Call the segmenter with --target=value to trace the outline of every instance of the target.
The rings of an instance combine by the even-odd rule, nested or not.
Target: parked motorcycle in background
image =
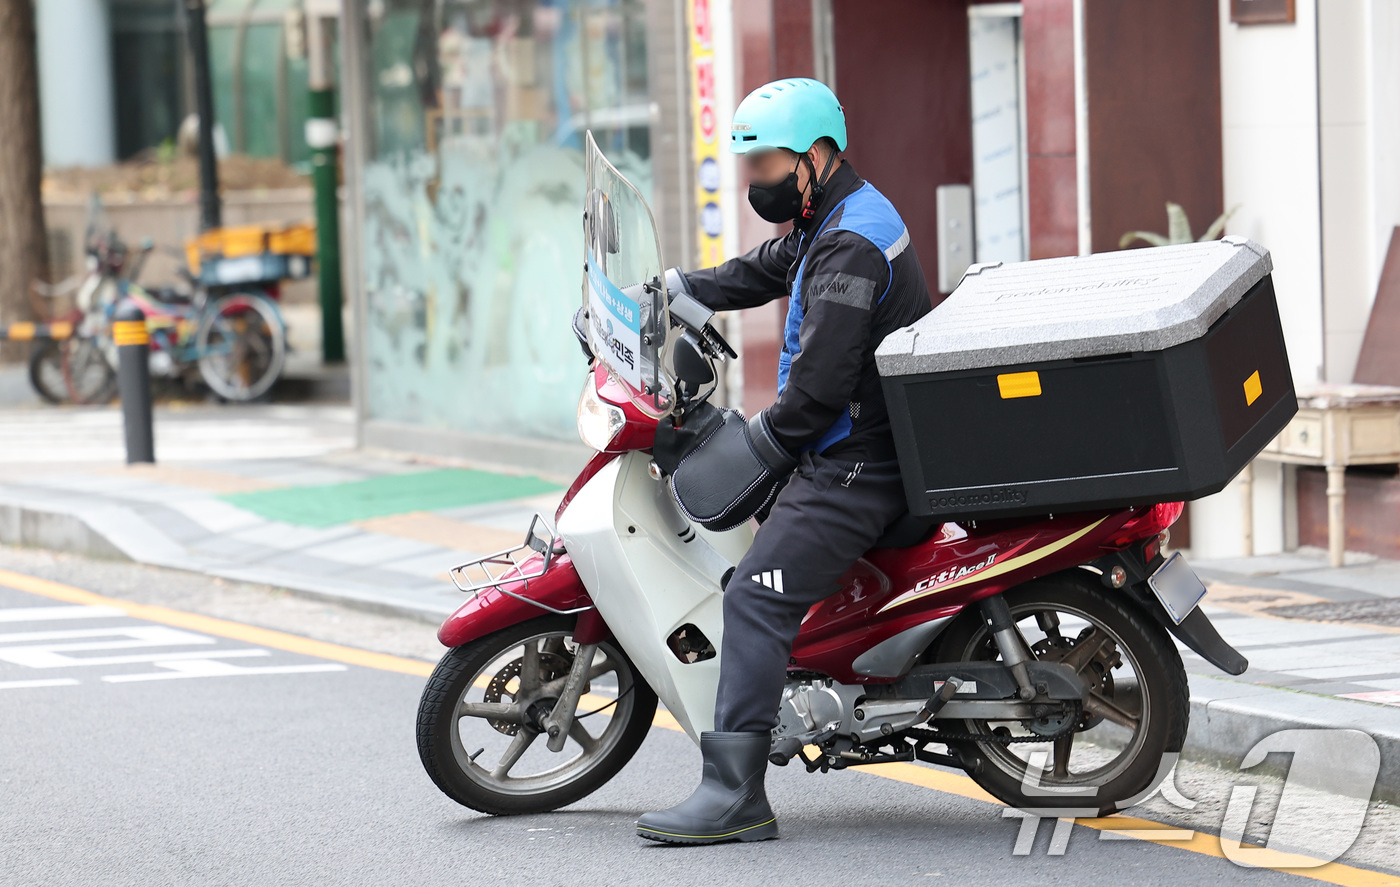
[[[121,299],[130,298],[144,310],[150,336],[151,377],[194,383],[201,380],[219,399],[235,402],[251,401],[267,393],[280,376],[286,360],[287,340],[285,324],[277,305],[277,280],[261,279],[262,266],[254,266],[250,279],[238,279],[239,265],[230,264],[227,272],[217,265],[203,275],[181,268],[182,286],[149,291],[137,282],[144,263],[156,245],[147,239],[135,252],[105,223],[100,202],[93,196],[84,244],[86,269],[82,274],[40,293],[52,297],[72,295],[74,307],[61,319],[72,328],[72,336],[37,343],[30,361],[30,382],[47,402],[107,403],[116,396],[117,347],[111,335],[112,315]]]

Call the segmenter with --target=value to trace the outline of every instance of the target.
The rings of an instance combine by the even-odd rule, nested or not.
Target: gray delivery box
[[[1224,240],[1010,264],[974,265],[948,299],[919,321],[884,338],[876,353],[911,512],[923,516],[998,517],[1194,499],[1220,490],[1284,427],[1297,408],[1271,277],[1270,253],[1249,239],[1228,237]]]

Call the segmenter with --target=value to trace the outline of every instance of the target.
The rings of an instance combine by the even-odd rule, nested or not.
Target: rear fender
[[[506,584],[504,589],[543,606],[538,606],[511,596],[498,588],[487,589],[471,597],[443,622],[438,631],[438,639],[444,646],[455,647],[527,620],[556,611],[573,610],[592,607],[592,602],[568,555],[555,556],[544,574],[538,578]],[[596,632],[595,619],[588,618],[595,610],[587,609],[579,614],[581,623],[589,626],[591,632]],[[529,572],[538,568],[539,554],[521,563],[521,572]]]
[[[1094,561],[1091,565],[1108,587],[1113,587],[1107,578],[1113,566],[1122,566],[1126,574],[1126,583],[1122,589],[1144,610],[1148,612],[1175,637],[1204,659],[1227,674],[1241,675],[1248,667],[1248,660],[1221,637],[1213,624],[1198,605],[1179,625],[1168,614],[1166,609],[1149,587],[1146,580],[1164,562],[1160,552],[1149,561],[1144,560],[1140,546],[1133,546]]]

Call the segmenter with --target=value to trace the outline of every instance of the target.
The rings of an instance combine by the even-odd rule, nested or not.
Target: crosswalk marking
[[[233,664],[211,659],[193,659],[160,664],[169,670],[160,672],[101,676],[103,681],[113,683],[137,682],[172,679],[267,674],[284,674],[346,671],[347,666],[332,663],[244,668]]]
[[[107,651],[140,648],[205,645],[216,644],[215,638],[158,625],[137,625],[114,628],[44,631],[0,634],[0,661],[31,668],[50,668],[97,665],[147,661],[166,654],[150,653],[134,656],[76,657],[69,654],[85,651]]]
[[[319,661],[372,668],[426,678],[434,671],[432,663],[354,648],[200,614],[116,599],[52,581],[0,568],[0,592],[5,586],[16,591],[78,606],[107,607],[121,611],[126,619],[146,627],[155,625],[181,629],[194,633],[197,643],[240,642],[265,649],[311,657]],[[0,661],[0,677],[9,677],[4,672]],[[254,674],[259,673],[249,669],[239,673]]]
[[[136,622],[123,610],[107,604],[0,608],[0,626],[36,626],[34,630],[0,632],[0,663],[31,669],[64,669],[146,664],[155,671],[99,676],[104,683],[134,683],[165,680],[235,676],[337,672],[348,670],[346,665],[337,663],[245,665],[230,661],[270,657],[273,651],[260,647],[208,649],[222,640],[210,635],[159,624]],[[73,677],[0,680],[0,690],[80,685],[81,680]],[[73,628],[48,628],[43,623],[114,617],[128,621],[125,625]]]
[[[242,648],[227,650],[157,652],[129,655],[97,657],[67,657],[53,651],[37,651],[22,661],[8,660],[24,666],[34,668],[51,668],[85,666],[98,666],[149,663],[195,659],[261,657],[271,655],[269,651],[257,648]]]
[[[353,447],[352,413],[348,408],[291,405],[239,409],[236,417],[223,410],[185,409],[179,411],[157,410],[156,421],[159,453],[163,462],[182,461],[207,462],[233,459],[314,457]],[[105,407],[11,412],[0,426],[0,464],[83,462],[121,463],[125,450],[120,409]]]
[[[77,679],[69,678],[58,678],[54,679],[41,679],[0,681],[0,690],[73,685],[80,683]]]
[[[163,642],[171,645],[193,643],[214,643],[213,639],[205,636],[163,626],[152,625],[131,626],[22,632],[0,633],[0,645],[25,644],[32,642],[85,638],[116,637]]]
[[[19,607],[0,609],[0,623],[118,617],[124,616],[124,612],[114,607],[98,606],[65,606]]]

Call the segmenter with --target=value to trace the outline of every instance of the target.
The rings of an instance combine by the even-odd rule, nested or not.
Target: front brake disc
[[[499,669],[489,682],[484,692],[483,701],[489,703],[499,703],[504,697],[514,702],[518,697],[518,691],[509,691],[506,686],[513,680],[519,677],[523,663],[523,657],[516,659]],[[540,652],[540,669],[542,682],[552,681],[568,673],[571,667],[571,658],[549,652]],[[520,725],[506,721],[491,719],[487,719],[487,723],[494,729],[503,734],[513,736],[518,732]]]

